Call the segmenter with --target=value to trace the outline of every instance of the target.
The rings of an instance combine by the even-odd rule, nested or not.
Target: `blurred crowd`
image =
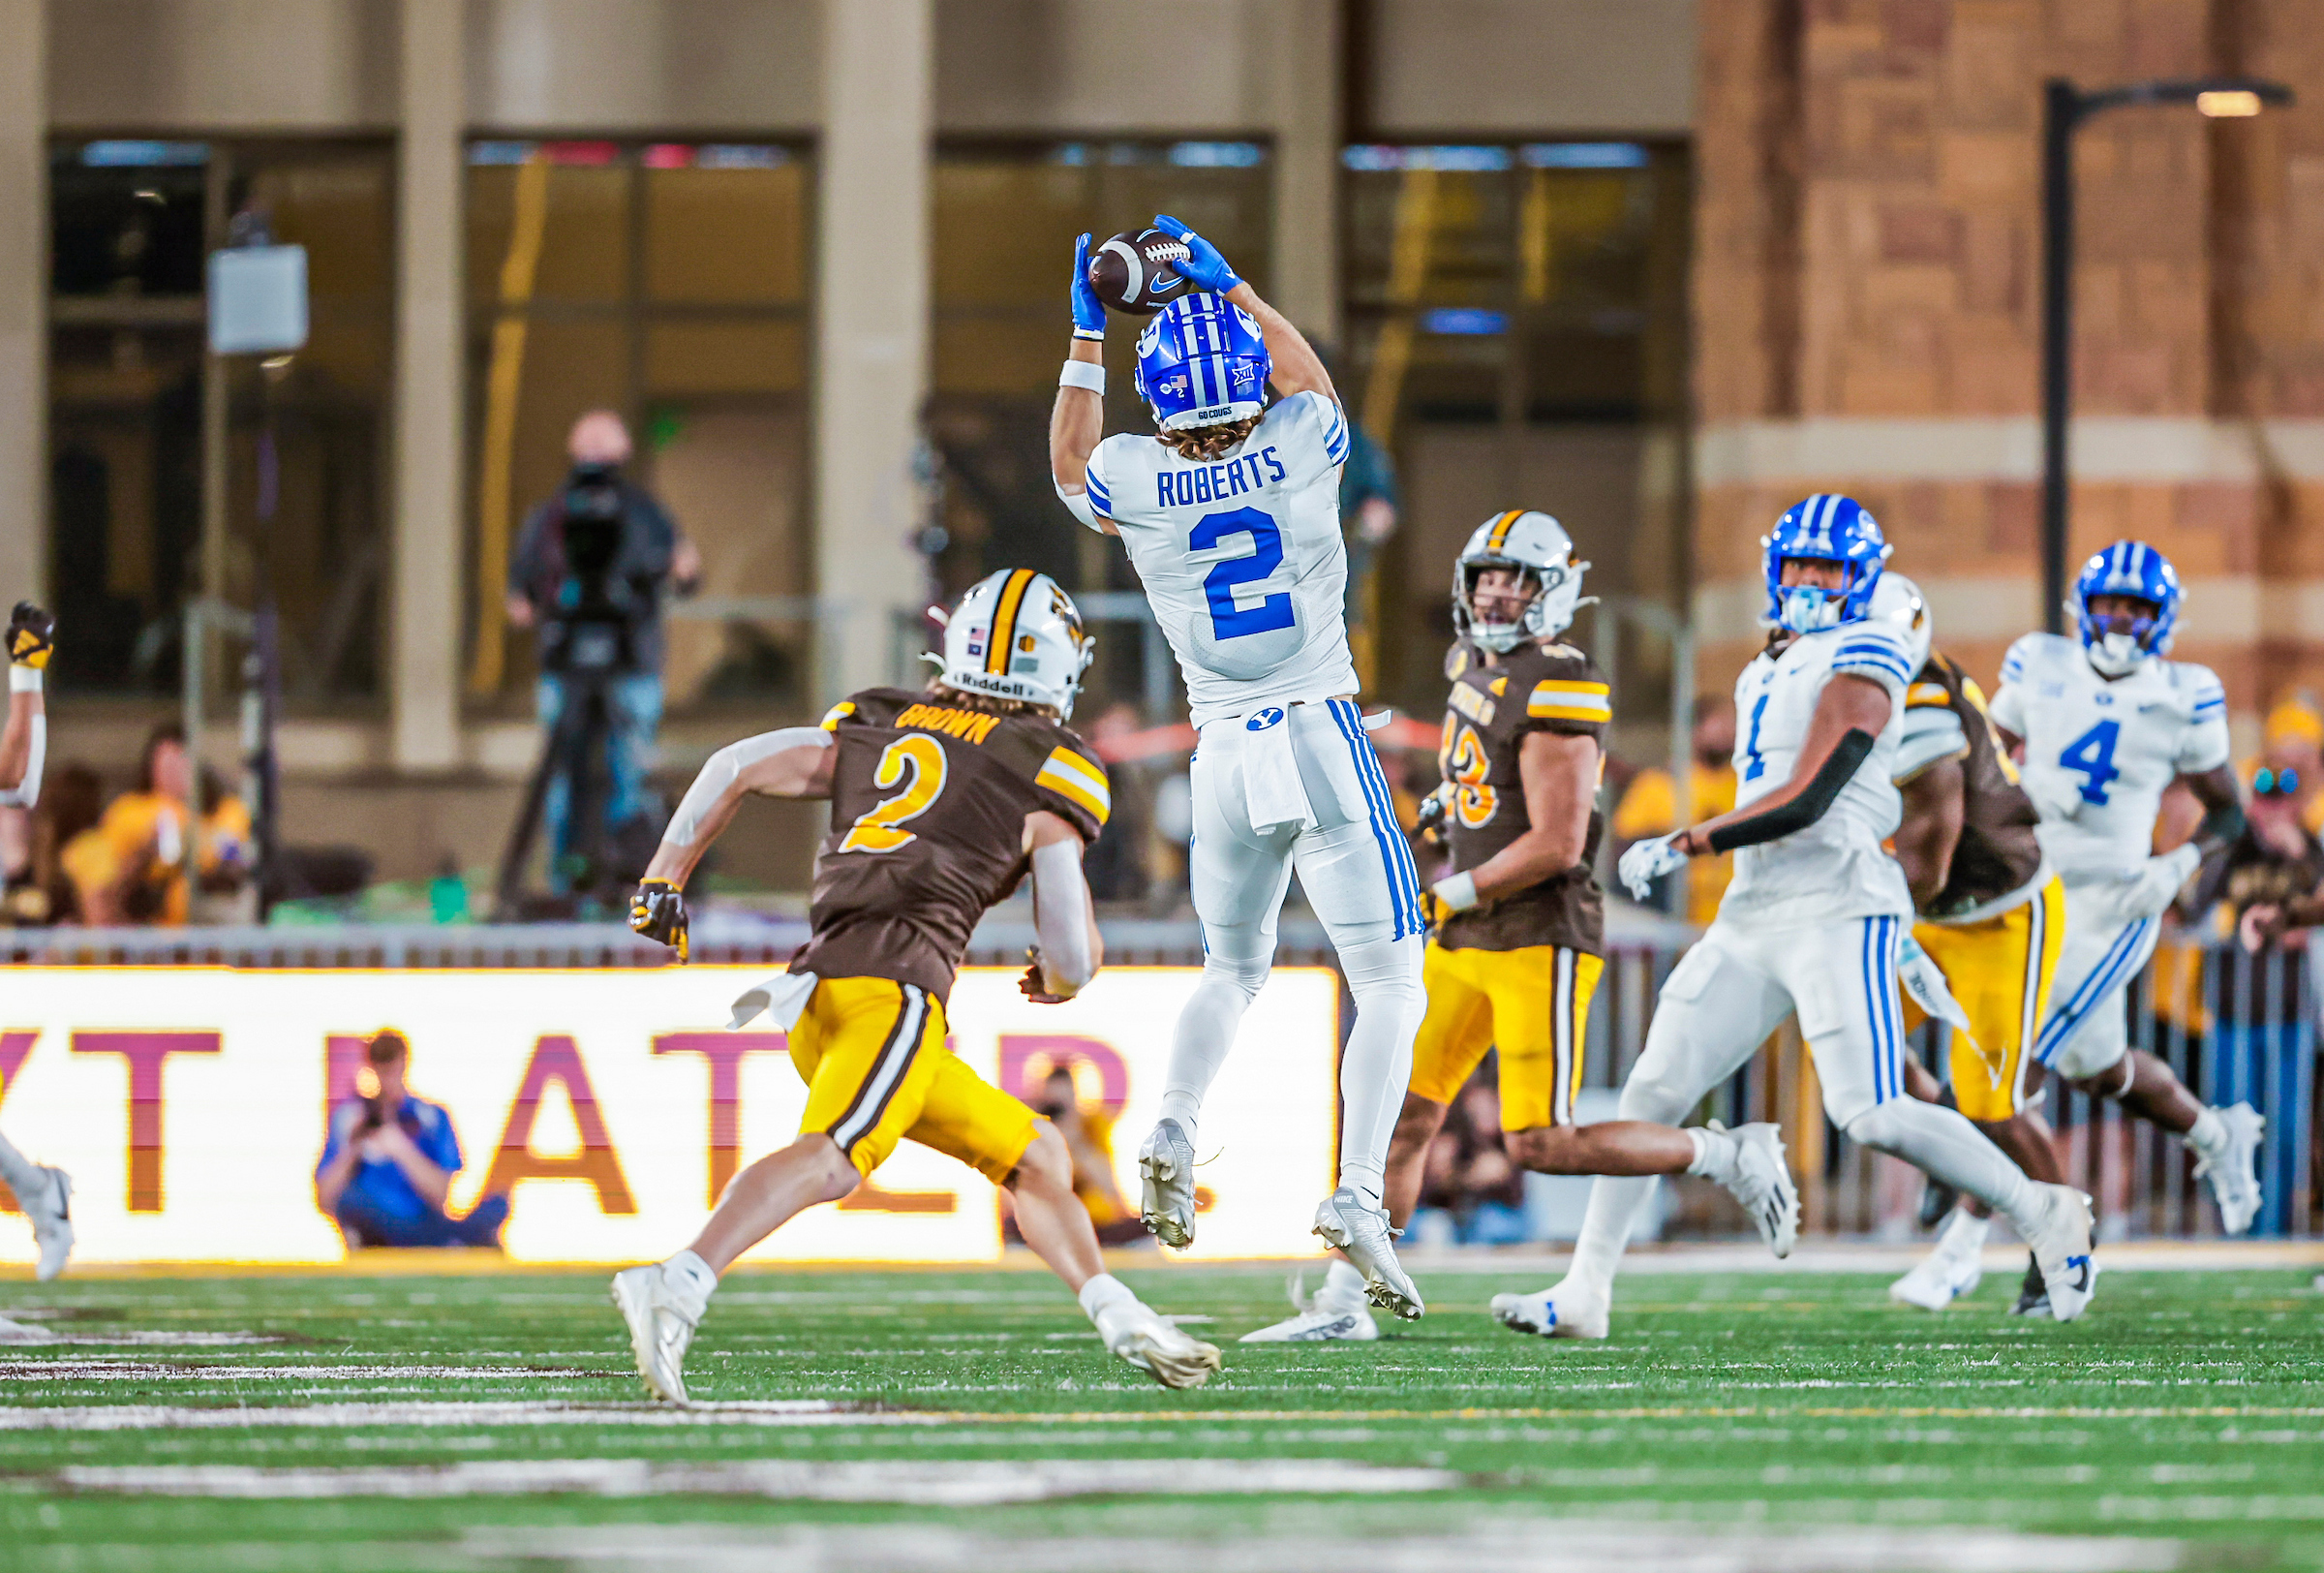
[[[206,766],[197,772],[181,726],[170,721],[148,732],[134,778],[108,800],[102,776],[85,764],[71,761],[51,771],[34,809],[0,809],[0,864],[5,866],[5,896],[0,898],[0,917],[16,926],[183,926],[199,914],[211,921],[242,919],[250,890],[252,820],[242,801]]]

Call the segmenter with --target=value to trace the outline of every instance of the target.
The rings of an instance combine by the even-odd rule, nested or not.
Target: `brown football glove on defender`
[[[36,669],[44,669],[53,649],[54,619],[51,614],[27,600],[15,603],[8,631],[8,655],[11,663]]]
[[[680,964],[688,962],[689,955],[688,918],[682,890],[668,880],[649,879],[641,881],[633,897],[628,923],[635,933],[677,949]]]

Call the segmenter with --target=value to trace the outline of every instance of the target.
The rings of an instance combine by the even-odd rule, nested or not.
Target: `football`
[[[1190,254],[1185,242],[1162,231],[1151,229],[1113,236],[1091,251],[1088,270],[1090,283],[1106,307],[1131,316],[1149,316],[1189,287],[1176,270],[1176,265]]]

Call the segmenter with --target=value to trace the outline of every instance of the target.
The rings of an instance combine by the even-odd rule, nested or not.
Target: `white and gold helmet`
[[[1070,717],[1084,673],[1093,658],[1094,646],[1070,597],[1047,574],[1025,569],[997,571],[969,589],[946,620],[941,671],[943,684],[961,691],[1055,707],[1061,719]]]
[[[1933,620],[1923,594],[1912,580],[1891,570],[1883,571],[1872,594],[1868,618],[1887,621],[1904,632],[1910,644],[1911,670],[1916,674],[1929,658],[1933,642]]]
[[[1523,641],[1550,639],[1563,632],[1584,601],[1580,596],[1582,572],[1591,565],[1573,561],[1573,541],[1556,518],[1537,510],[1507,510],[1478,526],[1456,561],[1452,592],[1452,617],[1456,633],[1490,653],[1503,654]],[[1516,570],[1531,575],[1538,589],[1518,622],[1493,625],[1476,617],[1472,597],[1481,572],[1495,568]]]

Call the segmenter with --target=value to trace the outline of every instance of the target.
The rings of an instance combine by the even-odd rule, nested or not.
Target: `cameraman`
[[[401,1033],[385,1029],[368,1043],[365,1056],[378,1091],[342,1101],[331,1110],[325,1148],[315,1177],[319,1205],[338,1222],[352,1249],[366,1247],[430,1248],[459,1245],[497,1249],[509,1207],[505,1195],[485,1196],[465,1218],[453,1219],[444,1211],[452,1175],[462,1167],[462,1157],[448,1110],[411,1095],[405,1080],[410,1047]]]
[[[663,703],[661,601],[665,582],[682,595],[690,593],[700,574],[700,556],[656,500],[622,473],[632,452],[628,432],[618,415],[599,409],[578,418],[567,441],[572,467],[558,493],[529,514],[511,558],[507,616],[518,627],[538,629],[537,719],[553,736],[568,705],[601,694],[605,712],[603,832],[615,835],[644,812],[645,776]],[[575,842],[571,801],[584,761],[566,758],[551,774],[543,806],[551,840],[551,890],[565,894],[573,886]]]

